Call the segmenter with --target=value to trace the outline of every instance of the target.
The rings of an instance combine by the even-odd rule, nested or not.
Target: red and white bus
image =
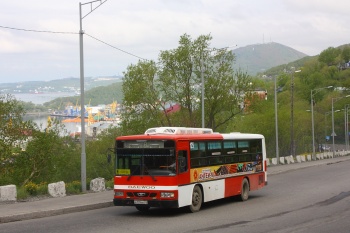
[[[148,129],[143,135],[121,136],[116,138],[115,157],[114,196],[113,202],[115,206],[134,206],[141,211],[145,211],[152,207],[173,208],[188,207],[191,212],[196,212],[200,210],[202,203],[237,195],[243,202],[248,199],[249,191],[257,190],[267,185],[265,137],[259,134],[230,133],[226,134],[215,133],[209,128],[159,127]]]

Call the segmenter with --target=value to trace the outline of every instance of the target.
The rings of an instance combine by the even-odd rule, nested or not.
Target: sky
[[[232,49],[257,44],[276,42],[292,48],[309,55],[316,55],[328,48],[350,43],[349,11],[350,1],[346,0],[232,0],[104,0],[100,1],[81,1],[83,38],[83,61],[85,77],[93,77],[123,75],[129,65],[136,65],[140,58],[157,61],[160,52],[177,48],[180,37],[186,33],[193,39],[210,34],[213,38],[209,47],[218,48],[233,46]],[[80,78],[80,53],[79,32],[80,28],[79,1],[73,0],[34,0],[28,1],[13,0],[1,2],[0,13],[0,83],[31,81],[47,81],[72,77]],[[91,12],[98,4],[100,6]]]

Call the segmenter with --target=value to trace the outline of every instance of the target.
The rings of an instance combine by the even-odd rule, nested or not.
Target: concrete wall
[[[91,180],[90,185],[90,190],[96,192],[105,191],[105,179],[103,178],[98,178]]]
[[[11,201],[17,201],[17,189],[16,185],[7,185],[5,186],[0,186],[0,202]],[[52,197],[62,197],[66,196],[66,186],[64,182],[60,181],[61,182],[52,183],[48,184],[48,194]],[[97,178],[90,181],[90,190],[94,192],[99,192],[104,191],[106,190],[105,185],[105,179],[103,178]]]
[[[279,160],[277,164],[277,158],[274,158],[268,159],[268,163],[267,164],[268,166],[272,166],[280,164],[283,165],[285,164],[300,163],[311,161],[314,159],[319,160],[327,159],[335,157],[350,155],[350,151],[336,151],[333,156],[333,152],[316,153],[315,159],[314,157],[313,159],[311,154],[303,155],[298,155],[294,157],[292,155],[283,157],[279,157]],[[271,164],[270,162],[271,159]]]
[[[48,184],[48,193],[53,197],[62,197],[66,196],[66,194],[65,183],[63,181],[59,181],[61,182],[53,183]]]
[[[15,185],[8,185],[6,186],[0,186],[0,201],[16,201],[17,199],[17,190]]]

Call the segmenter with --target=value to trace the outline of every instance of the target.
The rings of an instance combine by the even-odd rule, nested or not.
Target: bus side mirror
[[[111,161],[111,155],[112,154],[108,153],[107,157],[107,161],[110,165]]]

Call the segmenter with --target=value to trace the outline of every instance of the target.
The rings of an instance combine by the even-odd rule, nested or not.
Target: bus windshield
[[[164,148],[117,148],[116,153],[116,175],[137,176],[149,175],[153,177],[154,176],[174,176],[176,173],[176,161],[175,156],[174,149]]]

